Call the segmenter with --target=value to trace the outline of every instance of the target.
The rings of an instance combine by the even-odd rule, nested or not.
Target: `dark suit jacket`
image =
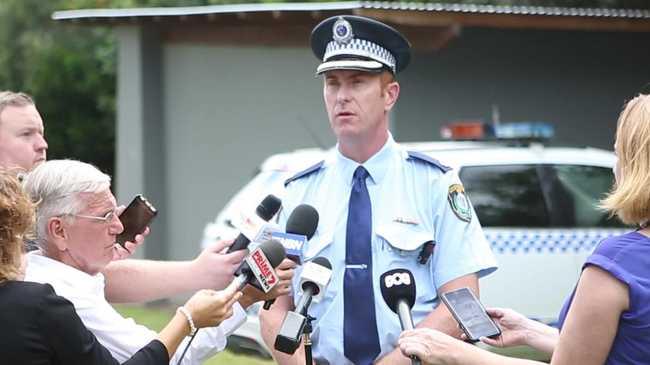
[[[119,364],[84,325],[78,316],[71,302],[62,297],[57,296],[51,285],[19,281],[0,282],[0,363],[5,364],[53,365],[58,364],[72,365],[111,364]],[[155,340],[140,350],[124,364],[132,365],[169,364],[169,356],[162,342]]]

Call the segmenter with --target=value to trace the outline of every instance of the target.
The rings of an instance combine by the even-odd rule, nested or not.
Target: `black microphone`
[[[412,330],[414,327],[411,311],[416,299],[416,287],[415,280],[411,272],[405,269],[396,269],[383,273],[380,278],[380,286],[382,295],[388,307],[394,312],[398,314],[402,330]],[[416,357],[412,357],[412,365],[419,365],[420,361]]]
[[[319,215],[317,211],[313,206],[306,204],[299,204],[293,211],[288,218],[286,224],[286,233],[298,234],[306,236],[307,240],[311,239],[317,230],[319,219]]]
[[[312,301],[320,301],[332,276],[331,264],[325,257],[318,257],[304,265],[301,277],[300,285],[304,293],[299,300],[294,311],[287,312],[274,344],[275,349],[284,353],[293,354],[300,344],[304,328],[306,324],[308,308]]]
[[[270,194],[263,199],[263,201],[256,207],[256,213],[258,217],[265,221],[269,221],[279,210],[281,206],[281,200],[275,196]],[[231,246],[228,248],[227,253],[230,253],[239,250],[246,249],[251,240],[242,233],[240,233],[236,238]]]
[[[285,232],[289,234],[294,234],[307,237],[307,241],[312,238],[315,233],[318,226],[319,219],[319,215],[316,209],[310,205],[306,204],[301,204],[295,208],[287,219]],[[285,247],[287,257],[298,264],[302,264],[302,246],[305,242],[299,242],[295,240],[291,240],[292,247]],[[263,309],[268,310],[275,301],[275,298],[264,302]],[[295,247],[296,243],[299,247]]]
[[[285,251],[283,246],[277,240],[270,240],[262,243],[246,257],[235,273],[235,278],[231,284],[237,286],[237,290],[241,290],[246,284],[250,284],[260,290],[266,292],[270,291],[279,280],[274,270],[282,261],[285,257]]]

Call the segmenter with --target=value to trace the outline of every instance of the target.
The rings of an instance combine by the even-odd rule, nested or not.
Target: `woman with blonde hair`
[[[487,311],[499,324],[503,332],[498,339],[481,339],[488,344],[501,347],[527,345],[552,355],[551,364],[557,365],[626,364],[650,364],[650,228],[647,224],[650,220],[650,95],[639,95],[627,103],[618,120],[615,148],[617,163],[614,169],[616,182],[610,194],[602,200],[601,206],[620,218],[625,223],[640,227],[634,231],[602,241],[586,261],[576,288],[561,310],[559,318],[559,330],[528,319],[512,310],[492,309]],[[400,338],[400,348],[405,355],[416,355],[426,364],[479,364],[483,365],[540,364],[534,361],[504,357],[465,343],[437,331],[425,329],[404,332]]]
[[[65,299],[56,295],[50,285],[21,281],[21,270],[23,238],[34,224],[34,206],[13,174],[0,169],[0,329],[0,359],[7,364],[120,364],[111,355],[84,326],[71,303]],[[173,355],[182,339],[194,329],[217,325],[232,314],[232,305],[242,294],[233,290],[220,292],[201,290],[190,299],[159,334],[157,338],[141,349],[123,364],[169,364],[169,357]]]

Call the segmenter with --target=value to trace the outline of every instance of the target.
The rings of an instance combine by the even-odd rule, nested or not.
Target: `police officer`
[[[417,287],[417,299],[412,311],[415,325],[435,328],[458,336],[457,324],[438,299],[439,294],[456,288],[468,286],[478,293],[478,278],[496,270],[495,260],[456,172],[426,155],[405,150],[395,142],[388,128],[388,115],[399,98],[400,86],[394,76],[407,67],[410,57],[410,44],[397,30],[374,20],[357,16],[336,16],[323,21],[312,31],[311,48],[321,62],[316,71],[324,80],[323,93],[330,125],[337,138],[337,146],[324,160],[287,180],[281,224],[297,204],[306,203],[315,207],[321,215],[316,235],[303,247],[304,260],[322,256],[329,258],[333,268],[333,277],[322,301],[311,305],[309,314],[317,318],[312,336],[315,363],[320,364],[397,364],[410,362],[395,348],[401,331],[399,320],[383,301],[379,287],[379,276],[390,269],[405,268],[413,273]],[[286,311],[293,308],[293,300],[299,298],[298,271],[294,279],[294,298],[282,297],[270,311],[261,313],[263,337],[271,349]],[[279,363],[304,364],[304,354],[300,349],[293,357],[277,352],[273,353]]]

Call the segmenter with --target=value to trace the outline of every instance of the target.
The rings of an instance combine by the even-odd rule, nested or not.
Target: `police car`
[[[612,167],[617,159],[612,152],[594,148],[572,148],[548,147],[539,141],[552,136],[552,128],[545,124],[536,123],[500,125],[496,128],[482,123],[460,123],[443,128],[442,135],[454,141],[402,143],[405,148],[426,154],[453,168],[458,172],[499,264],[498,271],[480,280],[481,300],[485,306],[510,307],[529,317],[551,324],[555,323],[563,302],[574,288],[585,259],[602,239],[628,231],[619,221],[597,208],[597,203],[610,188],[613,181]],[[213,223],[208,224],[204,232],[204,243],[212,242],[217,238],[233,237],[238,233],[230,220],[242,211],[251,211],[268,192],[282,197],[283,183],[285,179],[323,159],[326,150],[308,149],[270,156],[262,165],[259,173],[235,195]],[[260,338],[257,318],[253,315],[249,319],[248,328],[234,333],[233,341],[241,340],[259,346],[259,351],[268,351]],[[492,139],[485,141],[486,134]]]

